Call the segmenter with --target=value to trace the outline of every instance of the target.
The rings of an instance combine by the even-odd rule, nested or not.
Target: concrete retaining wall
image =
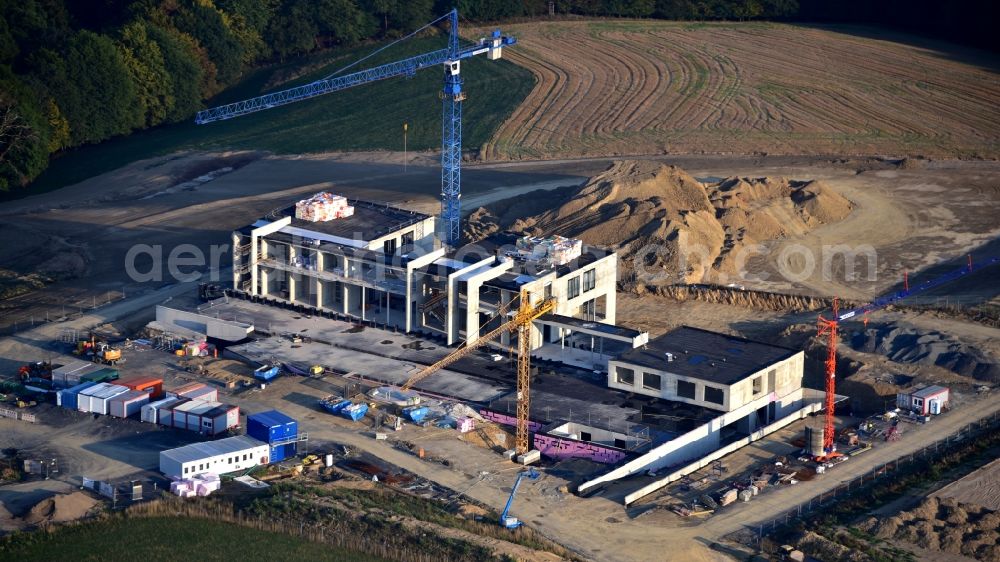
[[[779,420],[767,426],[750,436],[743,438],[672,472],[667,476],[633,492],[625,497],[626,506],[666,486],[671,483],[708,465],[718,459],[744,446],[822,409],[823,403],[812,403],[802,408],[795,413]]]
[[[254,329],[253,325],[239,322],[225,320],[202,314],[175,309],[160,305],[156,306],[156,321],[166,327],[175,326],[183,329],[226,341],[233,342],[245,339]]]

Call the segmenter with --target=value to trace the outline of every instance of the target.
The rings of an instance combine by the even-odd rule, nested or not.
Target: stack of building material
[[[295,218],[312,222],[323,222],[353,216],[355,207],[349,205],[346,197],[325,192],[320,192],[307,199],[297,201],[295,208]]]
[[[718,502],[720,506],[725,506],[734,503],[738,498],[738,491],[734,488],[729,488],[720,493]]]
[[[196,495],[196,491],[192,489],[192,481],[190,480],[171,481],[171,493],[184,498],[191,497]]]
[[[562,265],[581,256],[582,252],[582,241],[578,239],[571,239],[555,235],[547,238],[526,236],[519,238],[516,242],[516,248],[522,258],[533,261],[541,261],[557,265]]]
[[[150,390],[130,390],[120,394],[109,401],[109,414],[114,417],[127,418],[141,413],[142,406],[148,403],[150,398]]]
[[[463,417],[456,420],[456,429],[461,433],[466,433],[475,429],[475,420],[470,417]]]
[[[193,480],[195,484],[195,489],[198,496],[207,496],[221,488],[221,479],[217,474],[211,473],[207,473],[196,476]]]
[[[279,462],[288,458],[293,457],[297,454],[298,430],[297,421],[290,417],[276,410],[272,410],[251,415],[247,419],[247,435],[257,440],[269,444],[269,463]]]
[[[752,498],[754,494],[750,488],[746,488],[738,492],[739,499],[744,502],[748,502]]]

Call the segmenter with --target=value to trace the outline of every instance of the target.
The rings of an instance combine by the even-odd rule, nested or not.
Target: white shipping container
[[[141,411],[141,421],[148,423],[158,423],[160,412],[165,409],[169,409],[169,406],[180,401],[178,398],[166,398],[154,402],[150,402],[142,406]]]
[[[90,393],[90,412],[108,416],[110,409],[110,401],[114,398],[131,390],[126,387],[112,384],[108,384],[106,388],[97,393]]]
[[[140,413],[142,406],[148,403],[150,394],[148,391],[141,391],[131,390],[116,397],[109,402],[109,413],[113,416],[123,418],[127,418]]]
[[[205,386],[179,395],[192,400],[208,401],[212,402],[216,401],[218,397],[218,393],[217,389]]]
[[[109,383],[101,383],[81,391],[78,396],[78,402],[77,409],[82,412],[88,413],[93,411],[91,404],[94,395],[105,391],[108,387],[115,386]]]

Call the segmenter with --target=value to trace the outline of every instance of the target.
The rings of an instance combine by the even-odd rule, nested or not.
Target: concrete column
[[[289,302],[294,302],[297,297],[298,284],[294,274],[289,272],[287,275],[288,298]],[[299,250],[290,244],[287,247],[287,260],[289,264],[293,264]]]
[[[347,313],[347,284],[341,282],[340,287],[340,312],[346,315]]]
[[[260,269],[259,276],[260,274],[260,296],[267,296],[269,293],[269,272],[264,269]]]
[[[413,305],[411,301],[412,297],[412,287],[414,278],[413,271],[410,267],[407,267],[405,274],[405,288],[404,307],[405,305],[404,322],[405,330],[408,334],[412,328],[412,313]]]
[[[360,304],[361,302],[360,311],[360,315],[362,321],[366,320],[366,296],[367,290],[363,285],[360,289],[361,295]]]
[[[323,296],[324,292],[323,281],[320,277],[315,278],[315,286],[316,304],[317,308],[323,308]],[[316,267],[317,275],[323,271],[324,263],[324,253],[318,250],[316,252]]]
[[[231,236],[232,248],[232,254],[233,272],[232,277],[233,285],[233,289],[238,290],[240,289],[240,275],[238,271],[239,268],[236,265],[236,259],[239,254],[240,240],[240,236],[234,232]],[[248,261],[249,257],[247,257]]]
[[[258,289],[259,268],[258,259],[258,246],[263,252],[265,245],[260,243],[263,241],[256,235],[252,233],[251,234],[250,264],[251,280],[251,294],[255,295],[262,294]]]
[[[473,342],[477,340],[482,334],[480,333],[479,312],[481,281],[475,281],[469,280],[467,283],[468,292],[466,296],[467,301],[466,318],[466,341]]]

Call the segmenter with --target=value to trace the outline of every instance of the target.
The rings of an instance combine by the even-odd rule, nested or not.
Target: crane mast
[[[332,76],[307,84],[198,112],[194,121],[198,124],[206,124],[221,120],[229,119],[289,104],[360,85],[401,76],[413,76],[417,71],[436,65],[444,65],[444,86],[440,93],[442,103],[441,198],[441,232],[446,243],[454,248],[460,243],[462,131],[462,102],[466,99],[461,74],[461,60],[484,54],[488,60],[502,59],[502,48],[517,43],[515,38],[501,35],[500,30],[495,30],[490,37],[481,39],[472,46],[461,47],[459,42],[457,9],[425,25],[407,37],[411,37],[418,32],[446,19],[449,23],[448,46],[444,48],[360,71],[338,76]]]
[[[523,290],[519,293],[519,306],[513,317],[473,342],[467,344],[435,363],[426,367],[409,378],[402,386],[402,390],[409,390],[417,383],[471,353],[506,332],[514,332],[518,335],[517,395],[515,450],[518,455],[526,454],[530,449],[528,421],[530,410],[530,357],[531,329],[533,321],[543,315],[555,310],[556,302],[553,298],[544,299],[536,305],[531,302],[531,294]],[[498,311],[499,316],[505,314],[509,303]]]

